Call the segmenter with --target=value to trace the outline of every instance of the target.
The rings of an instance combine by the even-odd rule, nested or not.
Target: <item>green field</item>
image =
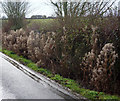
[[[30,21],[31,23],[35,23],[33,22],[38,23],[48,23],[54,21],[56,19],[27,19],[27,21]]]
[[[58,22],[56,19],[27,19],[27,24],[28,22],[27,27],[34,30],[45,31],[54,31],[55,27],[58,26],[59,23]]]
[[[52,30],[55,28],[53,26],[57,26],[58,25],[58,23],[56,19],[27,19],[27,27],[32,30],[32,29],[34,30],[45,31],[43,30],[47,31]],[[3,25],[9,20],[2,20]],[[57,25],[56,25],[56,24],[57,24]]]
[[[27,19],[27,27],[32,28],[30,29],[41,30],[39,31],[44,30],[49,30],[54,29],[51,27],[56,26],[59,25],[58,24],[56,19]],[[9,20],[2,20],[2,22],[3,24],[7,22]],[[57,24],[57,25],[56,25],[56,24]]]

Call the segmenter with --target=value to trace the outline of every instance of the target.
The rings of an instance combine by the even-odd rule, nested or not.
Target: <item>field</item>
[[[57,20],[55,19],[27,19],[26,25],[27,23],[27,27],[29,30],[40,31],[47,31],[54,30],[55,26],[58,26]],[[8,21],[6,20],[2,20],[2,23],[4,27],[4,24]],[[53,28],[53,26],[54,26],[54,27]]]
[[[51,28],[54,21],[54,19],[29,19],[27,20],[28,24],[27,23],[28,28],[39,31],[44,30],[44,29],[49,30]]]

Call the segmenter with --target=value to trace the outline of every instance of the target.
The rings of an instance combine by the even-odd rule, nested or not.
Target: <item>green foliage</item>
[[[52,73],[48,70],[43,68],[39,68],[37,71],[44,75],[49,76],[47,77],[52,77]]]
[[[31,62],[32,63],[28,63],[27,66],[36,71],[37,69],[37,68],[36,64],[35,64]]]
[[[81,86],[73,80],[68,78],[64,78],[58,74],[51,74],[53,73],[48,70],[43,68],[38,68],[35,63],[34,63],[30,60],[27,59],[22,56],[17,56],[19,55],[14,54],[14,52],[6,50],[2,50],[3,53],[20,62],[21,62],[30,68],[38,72],[39,72],[44,75],[50,78],[51,79],[56,81],[66,87],[67,87],[73,91],[80,94],[85,97],[92,100],[97,99],[102,99],[100,100],[105,99],[103,100],[107,99],[120,100],[120,97],[111,95],[108,95],[102,92],[93,91],[88,89],[81,88]]]

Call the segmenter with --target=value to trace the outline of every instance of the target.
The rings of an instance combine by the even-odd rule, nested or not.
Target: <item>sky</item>
[[[50,2],[50,0],[25,0],[28,1],[30,4],[30,8],[28,9],[30,9],[26,17],[29,18],[33,15],[46,15],[47,17],[50,16],[55,16],[55,9]],[[0,6],[0,17],[5,16],[6,16],[2,11]],[[0,1],[0,2],[3,1],[2,2],[6,0],[1,0]],[[15,0],[11,0],[13,1]],[[54,1],[56,0],[52,0]]]
[[[31,17],[31,15],[46,15],[46,16],[54,16],[55,15],[55,12],[54,11],[55,11],[55,8],[52,6],[52,4],[50,3],[50,0],[28,0],[31,3],[31,8],[33,11],[31,11],[32,12],[27,15],[27,17]],[[120,0],[116,0],[116,4],[115,5],[118,5],[118,3]],[[55,1],[58,1],[58,0],[51,0],[55,2]],[[79,0],[72,0],[72,1],[79,1]],[[89,1],[93,1],[93,0],[89,0]],[[99,1],[99,0],[96,0],[96,1]],[[107,1],[107,0],[104,0]],[[63,1],[65,1],[63,0]],[[108,0],[108,1],[110,1]],[[95,0],[94,0],[95,1]]]
[[[55,9],[50,2],[50,0],[28,0],[26,1],[30,2],[30,9],[26,17],[29,18],[33,15],[46,15],[47,17],[50,16],[55,16]],[[0,16],[1,16],[5,15],[4,16],[6,15],[2,13],[1,6],[0,8]],[[116,4],[114,4],[118,6],[118,3],[120,0],[116,0]],[[57,0],[51,0],[55,2],[55,1],[59,1]],[[79,1],[77,0],[71,0],[74,1]],[[4,0],[0,0],[1,1],[6,1]],[[92,1],[94,0],[90,0],[88,1]],[[13,1],[15,0],[11,0]],[[100,0],[96,0],[98,1]],[[104,0],[106,1],[108,0]]]
[[[41,15],[52,16],[53,15],[54,17],[55,13],[54,11],[55,9],[50,2],[50,0],[29,0],[30,4],[31,8],[30,6],[30,11],[27,16],[27,17],[31,17],[33,15]]]

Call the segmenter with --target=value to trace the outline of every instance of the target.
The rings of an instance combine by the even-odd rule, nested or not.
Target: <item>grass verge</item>
[[[62,85],[72,90],[72,91],[77,93],[89,99],[93,100],[95,99],[108,100],[112,99],[113,100],[120,100],[120,97],[115,95],[109,95],[102,92],[93,91],[88,89],[81,88],[79,84],[78,84],[73,80],[68,78],[64,78],[58,74],[53,75],[52,72],[49,71],[49,70],[42,68],[38,68],[35,63],[34,63],[30,60],[27,59],[22,56],[19,56],[14,53],[11,51],[5,50],[1,50],[0,48],[0,51],[12,58],[27,66],[33,70],[34,70],[46,76]]]

